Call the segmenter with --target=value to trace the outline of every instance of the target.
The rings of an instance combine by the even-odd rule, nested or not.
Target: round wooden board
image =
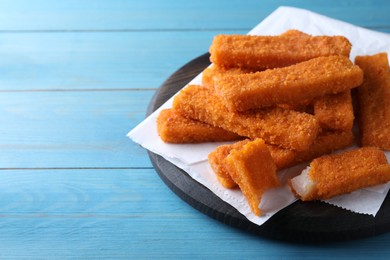
[[[390,231],[390,196],[387,197],[376,217],[355,213],[320,202],[304,202],[298,201],[280,211],[264,224],[259,226],[249,221],[232,206],[223,201],[208,189],[193,179],[185,172],[158,155],[149,152],[150,159],[157,172],[166,185],[181,198],[193,207],[207,215],[233,227],[270,238],[296,242],[325,242],[349,240],[373,236]],[[169,77],[157,91],[149,104],[147,115],[152,113],[209,65],[209,54],[204,54],[185,65]]]

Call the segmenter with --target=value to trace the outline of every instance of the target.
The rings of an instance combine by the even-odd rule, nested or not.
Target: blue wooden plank
[[[148,103],[155,91],[99,91],[81,92],[4,92],[0,94],[0,126],[0,147],[1,151],[0,162],[0,168],[49,167],[151,167],[150,163],[145,151],[129,140],[126,136],[127,132],[143,120]]]
[[[165,1],[153,0],[146,1],[120,0],[109,1],[101,0],[87,0],[83,1],[71,0],[63,1],[35,0],[33,5],[29,0],[2,0],[0,4],[1,15],[0,20],[0,30],[63,30],[67,31],[72,30],[151,30],[166,29],[170,30],[191,29],[201,30],[214,28],[222,29],[227,28],[234,29],[251,28],[279,6],[286,5],[309,9],[332,17],[363,26],[377,28],[390,26],[388,16],[390,9],[390,1],[382,0],[373,2],[364,0],[354,1],[339,1],[335,0],[321,1],[309,1],[305,0],[291,1],[286,0],[274,1],[269,0],[263,1],[249,0],[244,3],[240,0],[226,1],[215,0],[211,1],[199,1],[195,0],[183,1],[169,0]]]
[[[5,33],[1,34],[0,47],[0,90],[7,90],[88,89],[156,89],[170,74],[189,61],[207,52],[214,36],[220,33],[246,33],[246,31],[222,31],[192,32],[142,32],[120,33],[47,33],[17,34]]]
[[[21,257],[31,259],[75,257],[73,258],[102,258],[151,259],[155,258],[176,259],[203,259],[208,258],[239,259],[298,259],[311,258],[332,259],[336,258],[349,259],[380,259],[389,254],[390,250],[388,246],[389,234],[367,239],[342,243],[309,245],[285,243],[251,235],[220,223],[198,212],[176,197],[159,179],[153,169],[137,170],[44,170],[0,171],[0,189],[2,193],[0,200],[0,252],[2,259]]]
[[[21,34],[3,33],[0,37],[0,69],[1,73],[0,82],[0,90],[63,89],[130,89],[157,88],[173,72],[192,59],[207,52],[215,32],[135,32],[131,33],[43,33]]]
[[[221,258],[225,259],[262,258],[281,258],[296,259],[309,258],[382,259],[390,253],[388,245],[389,234],[370,239],[327,245],[304,245],[283,243],[253,236],[226,226],[201,214],[177,198],[159,179],[150,164],[145,151],[128,140],[125,134],[143,119],[147,104],[155,89],[175,70],[189,60],[207,51],[213,35],[224,32],[245,32],[281,4],[290,5],[290,1],[221,1],[102,1],[49,1],[5,0],[0,2],[0,111],[0,147],[2,151],[0,158],[0,258],[46,259],[55,258],[117,258],[134,259],[157,258]],[[293,4],[349,22],[389,32],[389,1],[309,1],[297,0]],[[45,168],[45,170],[6,170],[8,168]],[[75,169],[80,167],[103,168],[86,170]],[[66,170],[49,169],[56,167],[73,168]],[[11,92],[16,90],[25,90],[28,92]],[[122,170],[114,169],[118,167],[128,167]]]

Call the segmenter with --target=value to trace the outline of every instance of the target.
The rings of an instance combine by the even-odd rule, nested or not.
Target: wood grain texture
[[[298,201],[280,211],[264,224],[259,226],[249,221],[233,207],[223,201],[209,190],[193,179],[186,173],[160,156],[149,152],[152,163],[159,175],[169,188],[185,201],[201,212],[226,224],[255,234],[277,239],[295,242],[329,242],[349,240],[378,235],[390,231],[390,195],[384,202],[380,210],[375,217],[355,213],[321,202],[304,202]],[[209,55],[205,54],[193,60],[174,73],[155,94],[148,108],[148,114],[159,107],[191,79],[191,75],[196,75],[210,64]]]
[[[2,0],[0,6],[0,156],[0,258],[5,259],[117,259],[203,259],[207,258],[226,259],[301,259],[305,258],[382,259],[389,254],[388,242],[390,238],[388,234],[373,238],[342,243],[305,245],[279,242],[252,235],[227,226],[204,215],[190,207],[167,188],[156,174],[145,151],[127,139],[126,133],[143,119],[149,102],[156,89],[177,69],[190,60],[206,52],[213,36],[219,33],[245,33],[281,5],[301,7],[341,20],[385,32],[390,32],[389,1],[310,1],[306,0],[290,1],[217,1],[191,1],[75,0],[58,1],[40,0]]]
[[[156,89],[174,71],[185,63],[208,50],[215,32],[147,32],[115,33],[109,34],[93,32],[89,33],[2,33],[2,39],[0,43],[0,91],[49,90],[84,90],[107,89],[111,90],[124,89]]]
[[[44,168],[69,167],[73,168],[82,167],[151,167],[145,151],[126,137],[127,132],[143,120],[147,104],[155,91],[91,91],[71,92],[53,91],[45,92],[39,91],[37,92],[5,92],[0,94],[0,125],[5,126],[0,129],[0,148],[2,152],[0,159],[0,169],[15,168]]]
[[[329,259],[340,257],[347,259],[362,259],[369,249],[372,259],[378,259],[388,253],[387,243],[390,238],[388,234],[369,239],[341,243],[308,245],[284,243],[255,236],[230,228],[205,216],[188,206],[163,185],[153,169],[125,170],[40,170],[0,171],[0,189],[2,193],[0,200],[0,250],[2,259],[19,258],[37,259],[48,258],[160,259],[203,259],[212,256],[217,258],[234,259],[260,258],[265,259],[277,257],[292,259],[301,259],[307,257],[315,257]]]
[[[114,21],[117,17],[117,12],[129,9],[128,17],[138,17],[130,12],[136,12],[129,2],[119,1],[109,6],[107,12],[102,11],[107,3],[96,1],[96,7],[82,16],[78,13],[83,11],[74,7],[71,2],[47,4],[48,11],[38,7],[48,2],[38,1],[37,6],[28,12],[30,16],[36,12],[36,17],[23,16],[20,20],[15,14],[24,14],[27,5],[25,1],[20,1],[20,5],[12,4],[6,2],[0,2],[0,10],[15,18],[1,21],[7,17],[0,16],[0,27],[18,21],[24,24],[13,31],[5,29],[1,32],[0,51],[0,71],[2,72],[0,80],[0,91],[51,90],[140,89],[155,89],[176,69],[193,58],[207,52],[213,38],[216,34],[225,33],[245,33],[259,22],[273,10],[255,8],[249,4],[244,6],[249,13],[245,17],[237,17],[217,8],[212,9],[215,13],[211,18],[219,20],[227,27],[210,26],[209,29],[192,30],[188,28],[173,30],[152,30],[144,29],[117,31],[103,31],[88,29],[78,32],[72,29],[55,29],[46,31],[22,28],[31,25],[40,20],[47,25],[54,26],[55,22],[60,23],[61,17],[68,16],[69,21],[91,17],[111,15]],[[163,26],[168,17],[161,17],[161,21],[154,21],[155,28]],[[211,6],[199,4],[193,8],[204,8],[199,11],[211,8],[218,3],[210,3]],[[163,9],[154,10],[169,16],[167,9],[172,2],[168,2]],[[205,23],[212,21],[209,14],[197,19]],[[187,24],[201,28],[192,18],[188,16]],[[236,26],[236,21],[247,21],[247,26],[242,28]],[[319,4],[318,8],[331,8],[328,12],[335,13],[330,5]],[[174,8],[178,13],[188,5],[179,5]],[[386,26],[380,26],[376,29],[382,31],[390,31]],[[356,11],[355,15],[360,18],[368,16]],[[253,10],[261,10],[265,16],[255,14]],[[80,21],[72,26],[83,25],[86,21]],[[367,26],[359,19],[357,25]],[[146,5],[138,8],[148,8],[147,3]],[[57,19],[48,20],[56,15]],[[248,21],[252,17],[258,20]],[[376,11],[376,19],[380,18]],[[6,13],[7,8],[12,9]],[[232,12],[236,9],[228,9]],[[369,9],[364,11],[369,13]]]
[[[2,0],[0,4],[0,9],[3,13],[0,17],[0,31],[73,31],[126,31],[139,30],[143,31],[174,30],[182,30],[186,31],[199,30],[243,29],[248,30],[267,16],[279,6],[294,6],[300,8],[305,8],[328,16],[358,25],[378,29],[389,28],[388,19],[389,2],[385,0],[373,1],[360,0],[356,1],[341,1],[334,0],[322,1],[314,1],[300,0],[291,2],[287,0],[271,1],[263,1],[249,0],[244,3],[239,0],[224,2],[217,0],[204,1],[190,0],[185,2],[172,0],[163,1],[157,0],[150,0],[142,3],[134,0],[115,0],[111,1],[99,0],[86,0],[82,1],[72,0],[63,1],[35,0],[33,5],[29,0]]]

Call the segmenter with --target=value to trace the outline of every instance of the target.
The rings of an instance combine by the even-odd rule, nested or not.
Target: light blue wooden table
[[[100,258],[150,259],[155,258],[180,259],[212,258],[235,259],[256,259],[349,258],[353,259],[384,258],[390,255],[390,234],[359,240],[334,244],[306,245],[274,241],[233,229],[202,214],[185,203],[166,187],[154,170],[145,151],[126,137],[127,132],[143,120],[147,106],[153,94],[166,78],[185,63],[206,52],[214,35],[221,33],[245,33],[281,5],[300,7],[338,19],[375,30],[390,33],[390,1],[267,1],[178,1],[72,0],[60,1],[38,0],[1,0],[0,5],[0,253],[0,259],[23,258],[27,259]]]

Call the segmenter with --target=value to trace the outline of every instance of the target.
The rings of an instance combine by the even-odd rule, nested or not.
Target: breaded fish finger
[[[202,86],[204,86],[208,88],[213,91],[216,84],[220,78],[225,77],[227,76],[225,75],[242,75],[248,73],[254,73],[250,71],[238,68],[229,68],[229,69],[213,64],[204,70],[202,74]],[[300,111],[300,112],[304,112],[309,104],[311,103],[311,100],[304,100],[291,104],[276,104],[282,108]]]
[[[276,173],[276,166],[266,145],[263,140],[259,138],[242,146],[241,148],[233,149],[224,161],[227,171],[232,178],[238,185],[246,198],[253,213],[258,216],[261,215],[261,211],[259,207],[263,193],[270,188],[274,188],[280,185]]]
[[[313,115],[280,108],[271,108],[258,111],[255,113],[238,113],[227,110],[217,97],[212,94],[206,87],[190,85],[179,92],[175,97],[173,103],[173,108],[183,115],[190,118],[216,126],[223,128],[228,131],[234,132],[241,136],[245,136],[252,139],[263,138],[267,143],[294,150],[304,150],[309,147],[316,137],[319,130],[319,124]]]
[[[300,176],[295,177],[290,180],[290,186],[295,194],[303,201],[327,199],[342,194],[349,193],[361,188],[377,185],[390,181],[390,166],[383,151],[373,147],[365,147],[353,150],[339,154],[327,155],[313,160],[308,169],[302,172]]]
[[[215,82],[217,82],[219,78],[223,77],[227,75],[237,75],[247,73],[251,73],[251,71],[238,68],[225,68],[214,64],[206,68],[202,73],[202,86],[209,87],[207,88],[213,89],[215,85]]]
[[[342,131],[349,131],[353,128],[354,115],[353,110],[352,99],[350,90],[348,90],[343,92],[336,94],[327,95],[319,98],[314,102],[314,114],[319,122],[320,126],[324,129],[328,129]]]
[[[341,132],[339,131],[322,131],[317,137],[312,144],[309,149],[302,151],[295,151],[295,157],[292,161],[290,166],[292,166],[303,162],[307,162],[312,160],[317,157],[328,154],[332,153],[334,151],[346,148],[352,145],[354,141],[354,135],[351,129],[348,131]]]
[[[304,162],[307,162],[324,155],[329,154],[337,150],[343,149],[351,146],[354,140],[354,136],[352,130],[344,132],[330,131],[324,131],[320,133],[314,141],[312,145],[306,150],[302,151],[294,151],[273,146],[270,145],[269,148],[272,156],[277,166],[278,170],[280,170],[294,166]]]
[[[243,111],[285,103],[288,104],[301,103],[305,100],[310,100],[324,95],[337,93],[351,89],[360,85],[363,80],[363,72],[358,66],[354,65],[348,58],[341,56],[331,56],[327,57],[321,57],[286,67],[248,74],[228,75],[218,78],[213,91],[221,98],[230,111]]]
[[[202,122],[186,118],[172,109],[163,109],[160,113],[157,119],[157,127],[158,133],[160,137],[164,142],[173,143],[196,143],[207,142],[230,141],[238,140],[243,138],[235,133],[225,130],[219,127],[215,127]]]
[[[362,146],[375,146],[386,150],[390,150],[390,73],[387,53],[381,53],[371,56],[357,56],[354,62],[364,70],[364,81],[362,85],[357,88],[357,93],[359,112],[359,120],[358,124],[360,129]]]
[[[232,179],[226,168],[224,163],[224,159],[228,156],[233,149],[240,148],[251,140],[247,139],[241,141],[240,141],[233,144],[222,145],[217,147],[217,148],[208,155],[208,161],[211,167],[216,175],[219,182],[226,188],[234,188],[238,186],[236,182]]]
[[[244,68],[254,70],[261,70],[287,66],[314,58],[322,56],[341,55],[349,57],[352,46],[348,39],[342,36],[312,36],[308,35],[305,37],[294,33],[290,33],[286,35],[274,36],[229,35],[219,35],[215,36],[209,50],[210,54],[210,61],[220,66],[229,68],[234,67]]]
[[[228,173],[224,164],[224,160],[230,153],[234,149],[239,149],[250,141],[250,139],[244,139],[246,140],[239,141],[233,144],[228,144],[219,146],[212,152],[208,156],[208,160],[211,167],[215,173],[220,183],[226,188],[233,188],[237,186],[237,185],[233,180]],[[272,158],[276,166],[277,170],[283,169],[290,165],[295,158],[295,152],[291,150],[283,149],[273,145],[266,144],[270,152]]]
[[[297,152],[292,150],[280,148],[280,147],[273,145],[266,144],[274,161],[278,171],[286,168],[290,166],[295,158],[296,158],[296,154]]]
[[[295,29],[292,29],[288,30],[281,34],[281,36],[291,36],[308,37],[312,37],[312,36],[301,31]]]

